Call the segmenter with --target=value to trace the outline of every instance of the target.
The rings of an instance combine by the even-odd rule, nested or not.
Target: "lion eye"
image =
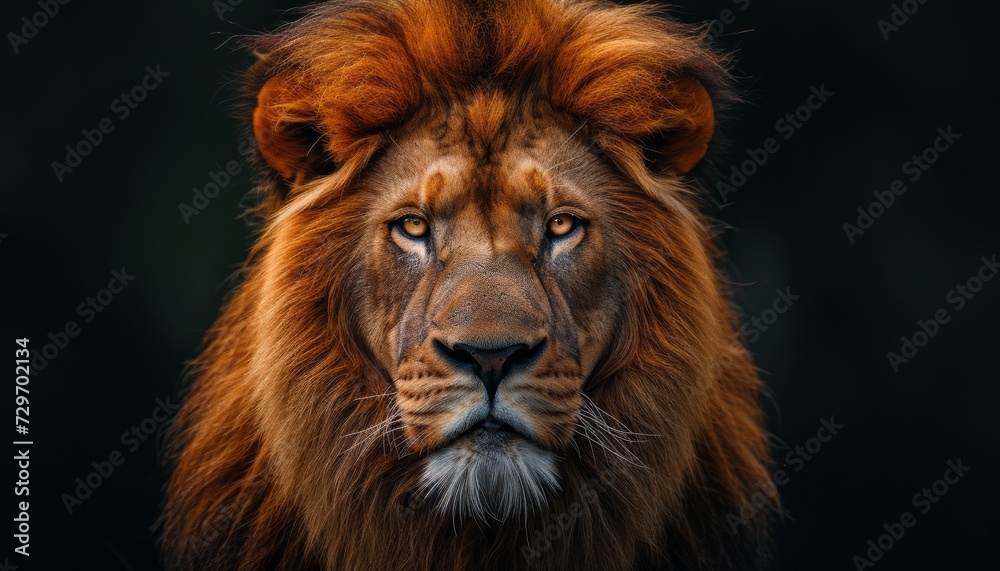
[[[412,215],[401,217],[396,223],[397,227],[405,236],[412,238],[421,238],[426,236],[429,231],[429,225],[427,221],[420,217]]]
[[[547,232],[549,236],[557,238],[567,236],[576,228],[580,221],[576,217],[565,214],[557,215],[550,218],[547,224]]]

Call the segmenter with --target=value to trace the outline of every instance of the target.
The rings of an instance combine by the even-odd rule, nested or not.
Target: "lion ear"
[[[660,173],[671,172],[681,175],[688,173],[704,158],[715,129],[715,118],[712,100],[708,92],[699,80],[691,77],[684,77],[672,82],[664,99],[665,105],[655,123],[653,133],[643,141],[648,165],[651,171]]]
[[[335,164],[325,147],[320,129],[318,113],[312,102],[307,89],[292,74],[282,73],[269,79],[257,94],[257,104],[253,112],[252,127],[262,156],[269,166],[280,176],[290,182],[300,182],[313,176],[331,171]]]

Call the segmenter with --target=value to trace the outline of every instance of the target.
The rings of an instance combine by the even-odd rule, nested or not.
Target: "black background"
[[[732,147],[720,164],[725,172],[770,136],[781,146],[718,211],[740,304],[749,319],[770,308],[779,287],[800,296],[752,346],[772,397],[765,402],[778,459],[816,435],[821,419],[832,417],[845,427],[779,488],[789,517],[776,528],[777,569],[846,569],[906,510],[918,520],[875,565],[876,569],[998,569],[994,543],[1000,528],[997,482],[1000,391],[996,334],[1000,280],[990,281],[958,312],[945,296],[978,272],[981,257],[1000,254],[997,236],[995,118],[996,9],[969,3],[928,0],[886,41],[876,23],[893,13],[889,0],[828,3],[712,0],[674,5],[673,14],[688,22],[710,21],[732,9],[717,40],[736,54],[735,72],[747,99],[727,125]],[[252,57],[234,48],[236,35],[268,30],[293,17],[290,3],[246,0],[219,18],[211,1],[147,3],[71,1],[16,52],[3,43],[0,232],[2,343],[11,362],[17,337],[28,337],[35,355],[72,319],[82,329],[31,381],[31,559],[13,553],[14,540],[6,534],[0,559],[24,569],[158,569],[154,531],[164,478],[155,437],[128,453],[119,437],[151,414],[157,399],[175,395],[184,362],[194,356],[249,245],[250,231],[239,217],[241,197],[251,186],[248,165],[237,152],[242,125],[232,117],[236,82]],[[950,128],[962,136],[852,244],[842,229],[896,179],[905,179],[902,164],[934,143],[937,128]],[[894,373],[886,356],[940,308],[952,317],[907,364]],[[239,160],[243,172],[187,224],[177,209],[231,160]],[[116,128],[60,183],[50,166],[107,116]],[[910,498],[943,476],[947,461],[959,459],[972,469],[925,514],[918,514]],[[61,499],[116,449],[126,460],[70,515]],[[158,64],[169,75],[125,120],[118,120],[109,105]],[[88,324],[76,311],[77,305],[98,292],[123,266],[136,279]],[[806,102],[812,85],[835,94],[787,141],[776,130],[776,121]],[[39,5],[19,1],[0,8],[0,32],[17,32]],[[16,470],[9,460],[0,497],[13,509]]]

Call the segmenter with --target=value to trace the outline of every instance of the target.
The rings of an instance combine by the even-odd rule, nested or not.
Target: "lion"
[[[261,226],[235,288],[191,369],[193,379],[169,438],[170,477],[162,522],[165,558],[173,569],[453,570],[482,569],[750,569],[765,560],[769,523],[780,510],[769,472],[772,463],[759,400],[763,387],[741,334],[703,191],[710,150],[717,148],[716,118],[736,102],[726,57],[708,46],[705,30],[674,21],[649,6],[621,6],[598,0],[347,0],[313,5],[300,20],[251,43],[259,58],[248,73],[249,124],[258,144],[261,175],[256,210]]]

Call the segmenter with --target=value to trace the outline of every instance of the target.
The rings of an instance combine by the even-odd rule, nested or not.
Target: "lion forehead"
[[[389,210],[402,205],[419,207],[434,216],[452,215],[470,203],[481,202],[486,210],[501,211],[503,206],[550,205],[571,202],[598,207],[603,201],[602,192],[615,185],[612,174],[600,165],[588,149],[572,138],[572,132],[556,128],[511,135],[511,140],[484,156],[475,137],[468,134],[467,124],[460,123],[450,129],[459,132],[459,138],[442,139],[422,130],[397,136],[383,158],[368,176],[367,190],[373,198],[371,211]]]

